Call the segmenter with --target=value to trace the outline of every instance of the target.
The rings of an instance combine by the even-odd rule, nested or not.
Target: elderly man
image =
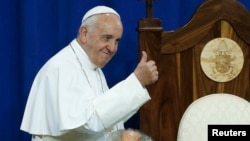
[[[158,72],[154,61],[147,59],[147,54],[142,51],[142,57],[133,73],[129,75],[126,79],[109,89],[106,82],[104,75],[101,68],[105,66],[116,53],[119,41],[122,36],[123,28],[121,20],[119,15],[116,11],[109,7],[103,6],[96,6],[88,11],[83,17],[78,36],[67,46],[60,51],[47,62],[39,71],[33,83],[28,99],[21,126],[21,130],[25,131],[32,134],[32,141],[105,141],[110,133],[117,130],[124,129],[124,124],[131,116],[137,112],[140,107],[151,98],[145,88],[146,85],[150,85],[158,80]]]

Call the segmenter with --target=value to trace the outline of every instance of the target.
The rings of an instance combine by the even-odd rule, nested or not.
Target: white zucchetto
[[[87,19],[92,16],[95,15],[100,14],[111,13],[117,15],[120,19],[120,15],[113,9],[109,7],[105,6],[97,6],[87,11],[85,15],[83,16],[82,23]]]

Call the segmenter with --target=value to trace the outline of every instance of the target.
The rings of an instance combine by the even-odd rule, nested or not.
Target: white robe
[[[75,39],[67,46],[50,59],[41,69],[38,73],[33,83],[28,99],[21,126],[21,130],[25,131],[33,135],[42,135],[36,138],[36,140],[51,141],[104,141],[110,132],[124,128],[123,123],[127,121],[131,116],[135,114],[142,105],[150,99],[150,97],[146,89],[142,87],[135,75],[133,73],[125,79],[110,89],[108,87],[104,76],[102,70],[91,63],[86,54]]]

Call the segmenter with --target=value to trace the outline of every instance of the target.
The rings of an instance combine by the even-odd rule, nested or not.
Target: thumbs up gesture
[[[157,67],[155,63],[155,61],[151,60],[148,61],[147,59],[147,55],[145,51],[142,51],[142,55],[141,59],[134,72],[136,76],[142,85],[142,86],[146,86],[156,82],[158,79],[158,74]]]

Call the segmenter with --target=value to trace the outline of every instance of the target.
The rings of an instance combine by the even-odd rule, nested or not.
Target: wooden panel
[[[249,54],[250,36],[250,18],[249,14],[245,8],[235,0],[208,0],[202,4],[187,25],[173,32],[169,32],[162,30],[161,21],[156,19],[144,19],[139,22],[139,49],[144,50],[148,53],[150,58],[155,60],[159,70],[159,82],[147,87],[150,93],[152,100],[144,105],[140,111],[140,130],[148,134],[156,141],[176,141],[178,128],[181,117],[188,105],[196,99],[202,96],[214,93],[229,93],[237,95],[250,101],[250,77],[249,73],[250,71],[249,64],[250,58]],[[243,68],[239,75],[234,79],[228,82],[216,82],[207,77],[202,70],[200,63],[200,55],[205,45],[211,40],[218,37],[225,37],[234,40],[242,49],[244,56],[244,63]]]

